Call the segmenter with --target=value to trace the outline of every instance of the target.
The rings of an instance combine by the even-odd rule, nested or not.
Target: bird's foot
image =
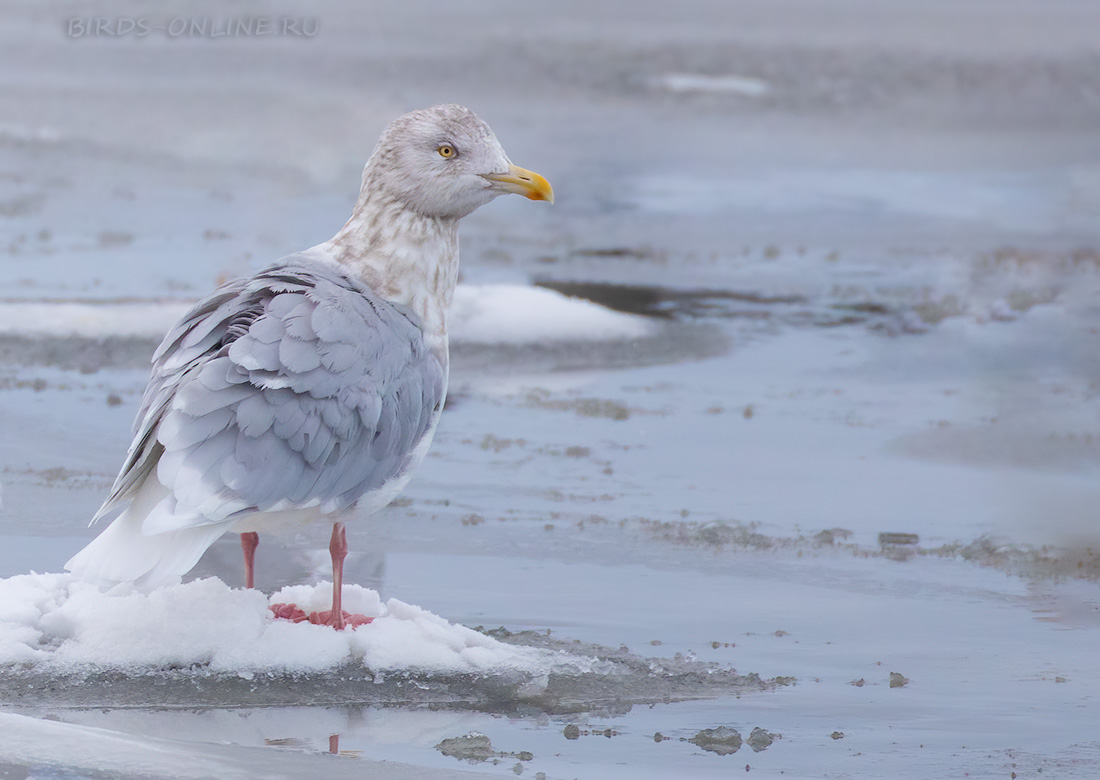
[[[346,611],[342,611],[343,623],[343,627],[357,628],[358,626],[370,624],[375,618],[360,614],[350,613]],[[320,612],[314,612],[309,615],[309,621],[314,624],[335,626],[333,611],[329,610]]]
[[[271,605],[270,609],[276,619],[284,619],[295,623],[308,622],[317,625],[334,625],[332,610],[307,613],[295,604],[280,603]],[[370,624],[375,618],[359,614],[355,614],[343,611],[344,627],[358,628],[358,626]]]
[[[284,603],[271,604],[269,608],[276,619],[281,619],[288,620],[295,623],[304,622],[309,620],[309,615],[303,610],[296,605]]]

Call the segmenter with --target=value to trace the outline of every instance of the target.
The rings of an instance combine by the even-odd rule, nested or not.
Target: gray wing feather
[[[148,521],[148,533],[223,521],[241,512],[267,510],[278,505],[318,502],[342,510],[406,470],[413,450],[425,434],[443,398],[446,371],[438,358],[426,348],[418,319],[408,310],[385,301],[334,267],[293,256],[252,278],[231,283],[198,304],[169,332],[154,357],[153,373],[135,424],[135,438],[112,492],[97,518],[128,500],[151,472],[171,490],[176,509]]]

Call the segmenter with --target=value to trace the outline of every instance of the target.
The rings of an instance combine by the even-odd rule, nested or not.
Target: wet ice
[[[1098,757],[1089,703],[1097,697],[1096,350],[1095,28],[1083,3],[987,2],[971,14],[946,5],[829,3],[609,8],[614,22],[593,25],[590,8],[439,11],[413,5],[325,22],[317,42],[302,46],[65,40],[47,8],[3,28],[13,76],[0,99],[15,119],[0,128],[0,256],[6,282],[0,316],[0,464],[6,511],[0,518],[2,577],[54,570],[77,548],[121,458],[160,315],[228,279],[331,234],[357,186],[364,134],[404,108],[464,96],[524,160],[538,160],[562,194],[554,210],[480,212],[463,231],[464,273],[480,335],[455,344],[452,399],[434,452],[398,507],[352,530],[354,580],[377,593],[377,604],[421,604],[396,626],[415,633],[426,664],[462,658],[451,640],[513,659],[530,653],[597,658],[593,673],[442,671],[375,674],[345,639],[299,634],[251,659],[320,666],[319,672],[210,671],[211,662],[149,674],[108,671],[6,677],[4,708],[39,717],[4,716],[0,763],[49,776],[362,776],[405,761],[405,776],[446,776],[457,769],[511,778],[518,758],[461,765],[434,746],[477,731],[499,752],[532,754],[522,776],[573,778],[728,777],[731,770],[800,777],[1092,776]],[[187,608],[223,598],[259,625],[268,595],[292,582],[323,589],[308,551],[324,558],[324,540],[265,541],[262,596],[239,596],[239,549],[232,539],[214,548],[173,604]],[[8,637],[27,664],[61,652],[74,625],[42,579]],[[716,727],[784,735],[765,750],[718,756],[687,741]],[[537,314],[539,345],[503,318],[484,317],[500,284],[530,293],[504,316]],[[577,309],[543,309],[531,281],[605,306],[565,339]],[[48,319],[92,305],[114,320],[29,332],[32,309]],[[721,89],[731,75],[768,84],[767,95]],[[611,316],[608,307],[647,316],[646,338],[630,340],[638,321]],[[186,618],[182,625],[214,655],[219,639]],[[170,663],[201,656],[192,647],[163,654]],[[691,90],[653,89],[672,73]],[[327,755],[335,733],[343,756]]]

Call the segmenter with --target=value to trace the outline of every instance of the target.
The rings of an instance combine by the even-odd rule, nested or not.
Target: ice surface
[[[232,780],[253,780],[260,777],[270,780],[313,780],[318,777],[333,778],[361,778],[367,775],[376,780],[419,780],[424,777],[421,770],[410,765],[388,761],[379,762],[335,755],[321,756],[234,745],[187,742],[168,737],[150,738],[106,729],[35,718],[9,713],[0,713],[0,776],[39,780]],[[443,780],[463,780],[484,774],[436,769],[431,776]]]
[[[548,175],[559,197],[553,209],[502,198],[461,226],[464,284],[549,285],[651,317],[652,332],[631,340],[636,322],[530,297],[519,311],[477,294],[470,339],[455,339],[451,397],[434,448],[399,503],[369,521],[349,520],[348,580],[368,587],[427,662],[488,649],[390,600],[413,603],[519,651],[595,658],[589,673],[369,670],[366,651],[297,631],[266,658],[323,665],[319,671],[210,671],[210,658],[182,668],[56,673],[48,658],[81,644],[51,631],[75,624],[44,579],[12,604],[5,651],[34,657],[2,672],[3,709],[62,719],[0,725],[0,770],[18,778],[139,777],[189,770],[215,777],[376,775],[363,758],[325,756],[336,733],[341,752],[416,764],[421,779],[464,768],[499,777],[598,780],[754,777],[1051,777],[1093,780],[1099,760],[1093,709],[1100,694],[1096,403],[1100,197],[1097,5],[1089,0],[878,3],[844,0],[516,5],[476,1],[451,8],[416,0],[362,12],[354,3],[327,4],[317,40],[67,39],[63,6],[12,4],[1,32],[6,123],[0,131],[1,317],[37,325],[33,335],[0,334],[0,576],[55,570],[77,549],[126,449],[152,346],[185,301],[336,231],[355,199],[362,163],[378,130],[403,109],[459,99],[491,122],[515,161]],[[328,537],[261,544],[259,578],[265,593],[302,581],[313,594]],[[767,750],[719,756],[688,741],[702,729],[783,734]],[[250,614],[261,637],[264,604],[202,583],[177,601]],[[534,756],[468,765],[434,747],[474,731],[487,735],[495,752]],[[239,582],[240,546],[230,538],[210,549],[195,575]],[[46,332],[57,313],[94,304],[107,320],[77,319],[84,336]],[[120,618],[120,630],[146,650],[157,644]],[[189,639],[220,640],[178,613]],[[194,14],[225,15],[225,4],[196,0]],[[286,0],[275,0],[271,13],[301,14]],[[95,14],[132,13],[108,0]],[[163,657],[196,657],[193,645]],[[588,324],[566,337],[573,315]],[[890,689],[890,671],[911,681]]]

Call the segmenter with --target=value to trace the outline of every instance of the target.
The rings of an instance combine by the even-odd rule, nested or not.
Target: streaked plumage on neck
[[[385,193],[371,193],[366,197],[361,197],[352,216],[336,236],[315,248],[350,270],[370,288],[388,300],[407,306],[420,318],[426,338],[433,349],[446,351],[447,318],[459,272],[457,220],[428,217],[411,210]]]
[[[411,112],[393,121],[383,133],[363,171],[361,191],[350,219],[333,238],[316,248],[354,271],[366,284],[389,300],[409,306],[420,317],[433,349],[446,344],[446,317],[458,277],[459,259],[457,221],[503,192],[484,176],[507,173],[512,164],[490,128],[469,109],[452,104]],[[444,157],[438,151],[445,146],[455,150],[453,157]]]

